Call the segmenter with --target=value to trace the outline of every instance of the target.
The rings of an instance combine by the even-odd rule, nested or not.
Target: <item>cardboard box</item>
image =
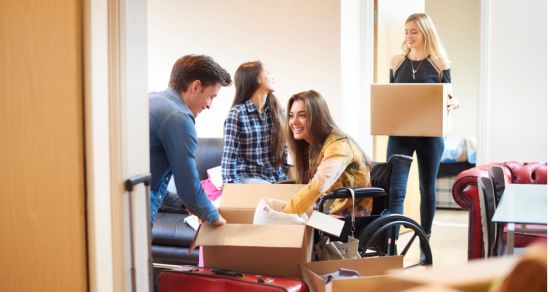
[[[289,201],[293,195],[302,189],[306,185],[302,184],[225,184],[223,188],[223,194],[220,200],[220,205],[219,210],[221,215],[230,223],[252,223],[255,209],[261,198],[269,198],[278,199],[284,201]]]
[[[262,197],[276,198],[287,201],[293,196],[295,188],[300,190],[300,186],[282,185],[254,185],[244,184],[230,186],[226,185],[220,205],[220,211],[226,218],[228,223],[222,226],[201,225],[195,236],[195,239],[191,248],[198,245],[203,247],[203,258],[204,266],[222,268],[247,273],[266,275],[300,278],[300,265],[309,262],[311,258],[313,241],[313,228],[317,228],[332,234],[339,235],[345,222],[318,212],[313,212],[306,225],[252,225],[254,212],[257,204]]]
[[[395,83],[391,84],[372,84],[371,89],[371,134],[376,135],[441,137],[446,135],[447,127],[447,111],[448,85],[440,83],[436,84],[418,83],[416,84]]]
[[[402,269],[403,265],[403,256],[388,256],[386,257],[375,257],[350,260],[323,261],[319,262],[313,262],[301,265],[302,273],[302,277],[311,291],[319,292],[330,291],[338,292],[355,291],[388,291],[386,287],[399,287],[402,289],[408,288],[414,285],[407,282],[400,285],[400,281],[390,281],[383,275],[388,271],[394,269]],[[357,278],[338,279],[334,279],[325,287],[322,276],[336,271],[340,268],[344,268],[357,271],[362,276]],[[378,289],[383,286],[386,289]]]
[[[488,291],[492,282],[496,279],[506,277],[514,267],[518,261],[518,257],[502,257],[500,258],[492,258],[485,260],[483,259],[470,261],[465,264],[448,267],[436,267],[426,270],[418,270],[394,271],[389,272],[387,276],[390,280],[397,280],[400,282],[406,282],[417,285],[423,285],[440,286],[467,292],[475,292]]]

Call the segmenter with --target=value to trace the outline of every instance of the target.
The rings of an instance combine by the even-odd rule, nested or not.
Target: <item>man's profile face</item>
[[[187,93],[187,98],[185,98],[185,102],[195,117],[201,112],[205,109],[209,109],[211,105],[212,101],[217,95],[221,87],[220,83],[203,87],[200,81],[196,80],[190,84]]]

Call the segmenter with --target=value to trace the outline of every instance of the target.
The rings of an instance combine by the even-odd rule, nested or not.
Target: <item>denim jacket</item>
[[[189,211],[211,224],[219,219],[219,213],[206,196],[201,186],[195,160],[195,154],[197,143],[194,115],[183,102],[180,96],[172,87],[162,92],[153,92],[149,94],[150,154],[150,164],[152,177],[151,186],[150,211],[151,221],[153,221],[159,208],[167,193],[167,188],[171,175],[173,175],[177,192]]]

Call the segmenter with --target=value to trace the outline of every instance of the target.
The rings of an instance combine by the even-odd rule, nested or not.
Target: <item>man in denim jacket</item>
[[[210,57],[201,55],[186,55],[177,60],[172,69],[168,90],[158,92],[149,93],[150,144],[150,164],[152,176],[150,206],[151,223],[153,221],[160,206],[169,193],[167,189],[170,178],[173,174],[178,196],[187,209],[204,221],[210,224],[220,225],[226,223],[208,199],[201,186],[195,160],[195,153],[197,145],[197,135],[195,125],[195,119],[202,110],[209,108],[214,97],[216,97],[221,86],[228,86],[231,82],[231,76],[223,68]]]

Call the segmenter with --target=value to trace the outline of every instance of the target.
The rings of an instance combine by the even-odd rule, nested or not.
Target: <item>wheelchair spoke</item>
[[[386,254],[383,251],[383,247],[379,246],[376,246],[375,249],[377,256],[383,256]]]
[[[415,264],[414,264],[404,267],[404,269],[408,269],[420,266],[423,266],[424,264],[424,262],[420,262]]]
[[[417,235],[415,232],[414,234],[411,238],[407,243],[404,249],[402,250],[401,255],[405,255],[408,251],[414,241],[417,236]]]

